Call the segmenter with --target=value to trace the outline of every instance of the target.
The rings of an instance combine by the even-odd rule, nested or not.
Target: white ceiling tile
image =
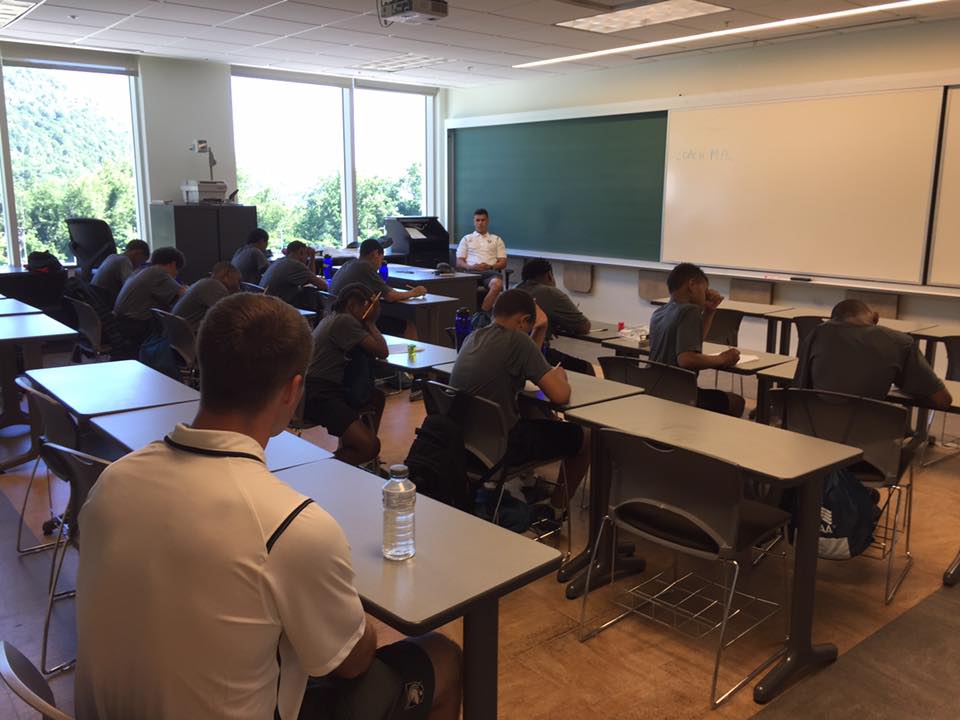
[[[322,42],[314,40],[303,39],[299,37],[284,37],[262,44],[261,47],[287,50],[309,54],[315,54],[321,52],[327,52],[344,46],[334,43]]]
[[[49,34],[57,42],[62,41],[62,37],[81,37],[95,30],[95,28],[84,27],[73,24],[39,21],[41,20],[33,20],[28,17],[24,17],[7,26],[7,28],[13,30],[34,32],[44,34]]]
[[[498,11],[524,4],[516,0],[448,0],[450,8],[450,13],[453,14],[455,9],[458,11],[466,9],[488,12]]]
[[[372,0],[296,0],[296,2],[288,2],[287,4],[295,4],[308,5],[351,12],[351,14],[355,14],[359,12],[374,12],[375,10]]]
[[[235,51],[239,49],[246,49],[246,46],[230,43],[220,42],[207,39],[185,38],[176,41],[167,47],[174,49],[181,48],[185,50],[198,51],[221,52],[228,52]]]
[[[598,13],[584,7],[562,2],[558,0],[534,0],[534,2],[528,2],[498,10],[494,14],[517,19],[540,23],[552,24],[591,16]]]
[[[127,15],[116,13],[110,13],[91,10],[86,10],[49,4],[45,4],[35,8],[27,17],[32,20],[55,22],[82,27],[104,28],[125,19]]]
[[[759,8],[752,12],[740,11],[732,11],[690,18],[667,24],[694,32],[705,32],[750,26],[769,22],[778,19],[772,16],[762,14],[763,10]]]
[[[221,26],[225,28],[232,29],[268,33],[280,36],[292,35],[306,31],[317,25],[295,22],[262,16],[258,14],[240,16]]]
[[[277,35],[229,29],[228,27],[219,26],[212,28],[206,28],[201,32],[191,32],[190,36],[197,38],[207,38],[219,41],[251,46],[277,39]]]
[[[348,59],[352,61],[357,60],[365,62],[377,60],[382,60],[396,56],[397,53],[390,50],[369,48],[354,46],[337,46],[324,50],[319,53],[320,59],[323,61],[330,57],[340,57]]]
[[[85,10],[118,13],[119,14],[132,14],[143,10],[159,3],[154,0],[59,0],[56,4],[61,6],[74,7],[81,10]]]
[[[238,12],[229,12],[165,2],[155,4],[139,12],[137,16],[170,21],[207,25],[216,25],[232,19],[238,16]]]
[[[260,46],[258,47],[236,47],[228,54],[246,58],[258,58],[270,60],[300,62],[310,63],[312,55],[274,48]]]
[[[193,23],[179,22],[134,16],[116,26],[116,29],[136,32],[140,32],[177,37],[189,36],[192,32],[207,30],[209,26]]]
[[[244,13],[257,11],[265,8],[277,2],[277,0],[179,0],[179,4],[183,4],[227,12],[236,13]]]
[[[100,39],[118,42],[128,43],[135,47],[145,46],[156,47],[165,47],[175,42],[178,38],[165,35],[160,35],[115,29],[108,29],[90,36],[91,39]]]
[[[300,2],[292,2],[291,1],[276,4],[260,11],[256,15],[320,26],[344,21],[354,17],[359,13],[330,7],[321,7]],[[352,1],[349,5],[350,8],[357,8],[358,4]]]

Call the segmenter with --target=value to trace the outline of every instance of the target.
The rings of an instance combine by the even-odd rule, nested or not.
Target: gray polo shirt
[[[92,285],[108,292],[110,297],[115,299],[126,281],[133,273],[133,266],[131,260],[124,254],[113,254],[104,259],[95,272],[91,281]]]
[[[283,257],[272,262],[261,278],[261,285],[265,288],[267,293],[278,297],[288,303],[292,304],[302,286],[310,283],[314,276],[303,263],[293,258]]]
[[[241,280],[244,282],[260,285],[262,275],[269,266],[269,261],[264,253],[254,245],[250,244],[242,247],[237,250],[230,262],[241,272]]]
[[[540,350],[529,336],[519,331],[509,329],[495,323],[471,333],[464,342],[451,373],[450,384],[456,388],[493,401],[504,409],[508,428],[512,429],[519,419],[518,393],[523,389],[526,379],[536,383],[551,369]]]
[[[372,294],[381,293],[385,295],[394,289],[384,281],[376,270],[370,265],[357,259],[353,259],[344,264],[336,273],[330,283],[330,293],[337,294],[343,288],[349,285],[358,283],[369,289]]]
[[[656,309],[651,318],[649,342],[650,346],[649,360],[677,367],[679,354],[686,352],[702,353],[702,310],[696,304],[671,302]]]
[[[181,286],[160,266],[149,266],[129,278],[124,284],[117,298],[113,311],[117,317],[146,321],[152,319],[151,308],[168,310],[178,298]]]
[[[558,288],[531,280],[527,280],[516,287],[532,295],[538,305],[548,317],[548,338],[555,337],[559,332],[575,336],[587,320],[567,294]]]
[[[212,278],[204,278],[193,284],[188,290],[176,303],[171,312],[187,321],[196,334],[207,311],[221,299],[229,294],[227,289],[219,280]]]
[[[828,321],[815,328],[805,339],[798,352],[798,364],[794,381],[796,387],[818,389],[849,394],[881,400],[886,398],[892,383],[907,394],[918,397],[929,397],[942,388],[943,384],[921,354],[915,342],[909,335],[880,326]]]
[[[344,370],[348,361],[347,354],[368,335],[367,329],[350,313],[334,313],[324,318],[312,332],[313,352],[307,375],[308,379],[325,381],[339,385],[343,383]]]

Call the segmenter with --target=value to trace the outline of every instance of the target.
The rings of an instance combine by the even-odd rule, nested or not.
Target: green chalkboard
[[[450,130],[449,145],[452,151],[453,206],[451,236],[454,241],[473,230],[472,213],[479,206],[490,211],[490,231],[502,236],[508,248],[590,256],[657,261],[660,257],[667,112],[654,112]]]

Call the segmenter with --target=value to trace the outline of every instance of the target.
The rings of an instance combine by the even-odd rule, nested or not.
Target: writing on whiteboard
[[[677,161],[686,161],[690,160],[707,161],[729,161],[733,159],[727,148],[718,148],[714,147],[701,149],[691,148],[675,151],[672,158]]]

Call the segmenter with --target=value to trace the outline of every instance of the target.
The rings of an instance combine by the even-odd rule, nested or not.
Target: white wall
[[[233,129],[230,65],[206,62],[143,57],[140,61],[141,117],[144,138],[147,202],[167,200],[182,201],[180,186],[185,179],[202,180],[209,178],[208,156],[191,153],[188,149],[195,139],[206,139],[214,151],[217,164],[214,168],[214,179],[225,181],[231,193],[237,186]]]
[[[706,53],[684,54],[656,60],[641,61],[613,69],[505,83],[491,87],[447,91],[445,101],[448,119],[547,110],[726,92],[745,92],[809,83],[827,83],[925,73],[942,74],[945,83],[960,76],[960,21],[903,25],[753,45]],[[594,271],[594,291],[587,295],[570,293],[588,316],[604,321],[646,324],[653,309],[639,297],[637,270],[627,267],[596,265]],[[900,317],[947,321],[960,319],[960,299],[903,295],[900,304]],[[775,302],[829,307],[844,298],[845,288],[778,283],[775,287]],[[741,344],[762,349],[766,333],[764,322],[746,319],[741,334]],[[509,228],[496,227],[496,219],[491,217],[491,228],[510,244]],[[716,277],[713,284],[724,294],[729,290],[729,278]],[[562,281],[562,262],[554,262],[558,280]],[[514,261],[519,275],[519,261]]]

